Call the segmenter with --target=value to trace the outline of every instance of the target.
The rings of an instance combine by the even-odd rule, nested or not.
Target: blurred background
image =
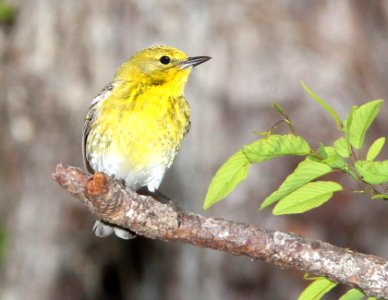
[[[81,134],[84,117],[91,100],[111,79],[117,67],[136,51],[153,44],[166,44],[180,48],[190,55],[210,55],[212,60],[194,70],[185,92],[192,109],[192,127],[173,166],[161,186],[161,191],[177,201],[184,210],[253,224],[267,228],[291,231],[313,239],[321,239],[340,246],[388,258],[387,218],[388,204],[383,201],[371,201],[368,197],[351,193],[353,186],[347,179],[337,175],[347,190],[322,207],[306,214],[287,217],[272,217],[270,209],[258,212],[257,208],[263,199],[272,192],[298,163],[298,159],[284,158],[251,168],[249,178],[227,199],[205,212],[201,210],[208,184],[218,167],[241,146],[256,139],[253,132],[266,130],[282,118],[270,105],[277,101],[294,121],[297,131],[316,147],[321,142],[331,143],[338,135],[335,125],[328,114],[302,91],[299,80],[304,80],[315,92],[328,102],[345,118],[350,107],[377,98],[388,98],[388,2],[383,0],[303,1],[279,0],[272,1],[136,0],[34,0],[0,0],[0,299],[84,299],[88,300],[117,299],[295,299],[306,284],[300,272],[281,270],[269,264],[186,245],[137,238],[127,242],[113,237],[98,239],[91,231],[95,219],[87,210],[52,181],[51,174],[59,162],[82,167]],[[385,103],[376,123],[372,126],[367,143],[387,134],[388,103]],[[326,299],[336,299],[346,288],[338,287]],[[388,159],[387,149],[379,159]]]

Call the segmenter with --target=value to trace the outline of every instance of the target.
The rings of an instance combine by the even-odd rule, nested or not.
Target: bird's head
[[[173,88],[182,92],[187,81],[192,67],[196,66],[210,59],[210,57],[206,56],[189,57],[183,52],[175,48],[167,46],[153,46],[142,50],[134,55],[119,68],[116,74],[116,80],[131,81],[148,87],[157,86],[163,86]]]

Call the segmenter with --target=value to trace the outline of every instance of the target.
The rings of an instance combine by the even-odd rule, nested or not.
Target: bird
[[[198,56],[190,57],[182,51],[176,48],[164,45],[157,45],[143,49],[132,56],[118,68],[114,77],[92,101],[85,118],[82,135],[82,153],[85,167],[89,173],[103,172],[116,180],[124,183],[125,187],[135,191],[146,188],[150,193],[157,192],[167,169],[171,166],[185,136],[190,128],[190,107],[184,96],[184,90],[192,68],[209,60],[210,56]],[[132,235],[129,230],[98,219],[94,225],[93,230],[98,237],[105,237],[113,234],[123,239],[129,239]]]

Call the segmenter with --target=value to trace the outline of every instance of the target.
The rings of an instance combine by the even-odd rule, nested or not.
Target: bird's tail
[[[94,231],[96,236],[99,237],[106,237],[112,234],[113,233],[118,237],[127,240],[135,237],[135,236],[132,232],[127,229],[114,225],[112,225],[106,222],[97,219],[93,227],[93,231]]]

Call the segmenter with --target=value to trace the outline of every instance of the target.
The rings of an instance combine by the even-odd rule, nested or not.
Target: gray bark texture
[[[79,200],[99,219],[129,229],[135,233],[151,239],[159,239],[167,241],[177,241],[201,247],[223,251],[235,255],[243,255],[256,259],[261,259],[285,269],[293,268],[317,276],[325,276],[337,282],[361,289],[368,296],[387,299],[388,295],[388,261],[376,256],[362,254],[317,240],[311,240],[286,232],[262,229],[251,225],[229,221],[222,219],[206,218],[197,214],[185,213],[173,205],[162,204],[150,196],[143,196],[127,190],[108,176],[102,173],[96,173],[91,177],[78,168],[58,165],[53,177],[62,187]]]

